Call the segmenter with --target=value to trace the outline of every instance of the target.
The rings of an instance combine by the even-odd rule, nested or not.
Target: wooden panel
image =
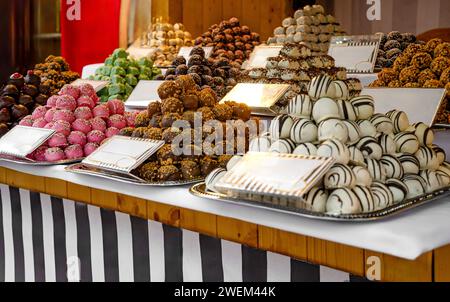
[[[182,22],[183,20],[183,0],[169,0],[169,20],[171,23],[175,23]]]
[[[321,240],[308,237],[307,241],[308,253],[308,261],[317,264],[325,265],[333,268],[351,273],[360,276],[364,276],[364,250],[339,244]]]
[[[284,15],[282,1],[265,0],[261,0],[261,8],[260,17],[262,20],[259,31],[260,35],[265,38],[272,36],[273,30],[277,27],[281,25],[282,21],[285,17]]]
[[[183,0],[183,22],[187,31],[188,31],[192,34],[193,38],[197,37],[207,30],[207,28],[212,24],[206,25],[208,24],[203,24],[203,18],[200,16],[203,16],[203,2],[199,0]]]
[[[45,182],[43,177],[34,176],[32,175],[26,174],[12,170],[7,169],[5,172],[6,174],[6,178],[5,182],[9,185],[14,187],[21,188],[37,192],[41,192],[45,191]]]
[[[155,221],[160,222],[164,224],[176,227],[180,227],[180,209],[176,207],[168,205],[153,202],[147,201],[147,211],[148,219]]]
[[[162,21],[167,22],[169,21],[169,8],[168,1],[166,0],[152,0],[152,17],[157,18],[162,18]]]
[[[265,23],[265,20],[261,20],[261,9],[260,0],[242,0],[242,7],[243,5],[242,14],[242,19],[241,21],[243,25],[247,25],[252,31],[256,32],[260,32],[261,23]]]
[[[204,31],[210,26],[219,22],[223,19],[223,15],[222,0],[203,0],[203,14],[202,19]]]
[[[450,245],[445,247],[438,249],[434,251],[434,281],[439,282],[450,282]]]
[[[222,19],[229,19],[232,17],[236,17],[240,19],[242,18],[242,0],[231,0],[233,1],[228,0],[224,0],[220,2],[222,2],[222,6],[223,14]]]
[[[264,250],[270,251],[278,253],[300,260],[307,260],[307,237],[291,233],[285,232],[271,228],[258,225],[258,248]]]
[[[217,216],[211,214],[185,209],[181,209],[180,215],[180,227],[184,229],[200,233],[214,237],[217,237]]]
[[[218,237],[227,240],[240,243],[244,245],[257,248],[258,246],[258,226],[254,224],[234,219],[217,216],[217,231]]]
[[[67,193],[68,199],[69,199],[74,201],[87,203],[91,203],[91,189],[88,187],[83,186],[68,182],[67,184],[68,194]]]
[[[144,200],[139,198],[128,196],[129,195],[118,194],[118,208],[121,212],[129,214],[133,216],[145,219],[147,219],[147,201]]]
[[[67,198],[67,182],[61,180],[50,178],[45,178],[45,192],[49,195],[56,197],[65,198]]]
[[[118,208],[118,198],[117,193],[110,192],[102,190],[96,189],[91,189],[91,204],[100,207],[107,209],[113,210],[117,210]]]
[[[381,280],[387,282],[431,282],[433,278],[432,276],[433,266],[432,264],[433,260],[432,252],[425,254],[414,261],[411,261],[387,255],[369,251],[365,251],[366,267],[368,269],[370,265],[367,264],[367,258],[374,256],[380,258],[381,270]]]
[[[7,169],[2,167],[0,167],[0,183],[5,184],[7,183],[6,172],[7,174]]]

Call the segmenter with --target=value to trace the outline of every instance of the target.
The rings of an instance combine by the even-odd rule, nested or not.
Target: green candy
[[[127,83],[126,85],[125,83],[125,94],[130,95],[132,93],[133,89],[133,87]]]
[[[99,97],[100,96],[104,96],[108,97],[109,96],[108,89],[109,85],[106,86],[106,87],[102,89],[97,93]]]
[[[127,69],[129,65],[128,61],[126,59],[120,58],[118,59],[114,62],[114,66],[121,67],[125,69]]]
[[[139,80],[150,80],[150,77],[148,75],[144,74],[140,74],[139,76]]]
[[[112,95],[106,100],[124,100],[124,97],[120,94],[114,94],[116,95]]]
[[[129,67],[128,68],[128,74],[134,75],[138,75],[140,74],[140,70],[138,68],[131,66]]]
[[[140,73],[150,77],[152,74],[152,69],[148,67],[141,67]]]
[[[118,75],[114,75],[112,76],[111,77],[111,83],[114,84],[125,84],[125,78],[121,77],[123,76]]]
[[[120,94],[125,92],[125,85],[123,84],[113,84],[109,86],[108,91],[109,95],[111,95]]]
[[[139,59],[138,64],[141,66],[143,66],[151,68],[153,67],[153,62],[144,57],[144,58]]]
[[[107,102],[109,99],[109,95],[103,95],[101,96],[100,97],[100,102],[103,103]]]
[[[88,78],[88,80],[95,80],[95,76],[94,75],[90,75]]]
[[[118,75],[125,76],[126,74],[126,72],[124,68],[116,66],[117,67],[113,67],[111,71],[111,76],[114,75]]]
[[[152,70],[152,75],[155,76],[160,75],[162,73],[160,69],[156,67],[153,67]]]
[[[111,66],[103,66],[102,74],[105,76],[110,76],[112,68]]]
[[[114,64],[114,58],[111,56],[109,56],[105,61],[105,65],[108,66],[113,66]]]
[[[103,76],[101,75],[95,75],[94,78],[94,80],[99,81],[101,81]]]
[[[115,59],[120,58],[126,59],[128,56],[128,54],[125,49],[119,48],[115,50],[114,49],[113,56]]]
[[[95,72],[95,75],[102,75],[104,74],[104,70],[105,66],[101,66],[97,68]]]
[[[108,81],[108,82],[112,79],[110,77],[106,76],[102,76],[101,79],[101,81]]]
[[[129,85],[133,86],[133,87],[137,85],[138,81],[136,77],[131,74],[128,74],[126,77],[126,83]]]

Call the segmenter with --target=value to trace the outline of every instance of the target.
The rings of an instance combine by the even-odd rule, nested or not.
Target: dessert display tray
[[[277,212],[290,214],[305,218],[327,221],[342,222],[368,222],[375,221],[392,217],[444,197],[450,195],[450,187],[445,189],[440,190],[433,193],[424,195],[412,200],[408,200],[385,209],[370,213],[346,215],[332,215],[324,213],[319,213],[310,211],[303,209],[299,209],[278,205],[247,200],[243,200],[229,197],[225,195],[207,191],[205,183],[199,183],[190,188],[190,193],[198,197],[224,202],[237,205],[242,205],[254,208],[267,209]]]
[[[195,179],[191,180],[175,181],[165,182],[154,182],[152,183],[141,180],[130,175],[130,176],[123,174],[111,172],[106,173],[105,171],[89,167],[80,163],[69,166],[65,168],[66,171],[78,174],[94,176],[123,183],[151,187],[170,187],[190,185],[200,183],[204,181],[204,178]]]
[[[77,163],[81,162],[84,158],[77,159],[73,160],[65,160],[54,162],[44,162],[28,161],[16,158],[6,158],[0,157],[0,161],[8,162],[17,164],[31,166],[49,166],[64,165],[68,165]]]

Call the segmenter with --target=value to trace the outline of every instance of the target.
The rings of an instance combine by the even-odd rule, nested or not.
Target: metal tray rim
[[[66,160],[54,162],[34,162],[17,159],[0,158],[0,162],[1,161],[18,164],[28,166],[33,166],[46,167],[50,166],[67,165],[73,164],[81,162],[84,158],[77,159],[73,160]]]

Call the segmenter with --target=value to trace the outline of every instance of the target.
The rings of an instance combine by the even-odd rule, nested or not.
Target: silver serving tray
[[[385,209],[371,213],[344,215],[330,215],[330,214],[314,212],[303,209],[299,209],[247,200],[243,200],[229,197],[225,195],[206,191],[206,187],[205,183],[199,183],[190,188],[190,193],[198,197],[215,200],[237,205],[243,205],[255,208],[268,209],[277,212],[290,214],[305,218],[327,221],[342,222],[369,222],[389,218],[400,214],[407,211],[429,203],[436,200],[450,195],[450,188],[443,189],[417,198],[413,200],[408,200]]]
[[[98,177],[106,179],[123,183],[141,186],[154,187],[170,187],[190,185],[199,183],[204,182],[205,178],[198,178],[200,179],[178,181],[164,182],[156,182],[152,183],[148,182],[140,181],[137,179],[120,174],[115,174],[111,172],[107,172],[102,170],[97,171],[93,169],[87,167],[82,164],[75,164],[65,168],[66,171],[73,173]]]
[[[29,166],[51,166],[64,165],[68,165],[77,163],[81,162],[84,158],[72,160],[65,160],[54,162],[46,162],[28,161],[16,158],[0,158],[0,161],[4,161],[7,162],[12,163]]]

